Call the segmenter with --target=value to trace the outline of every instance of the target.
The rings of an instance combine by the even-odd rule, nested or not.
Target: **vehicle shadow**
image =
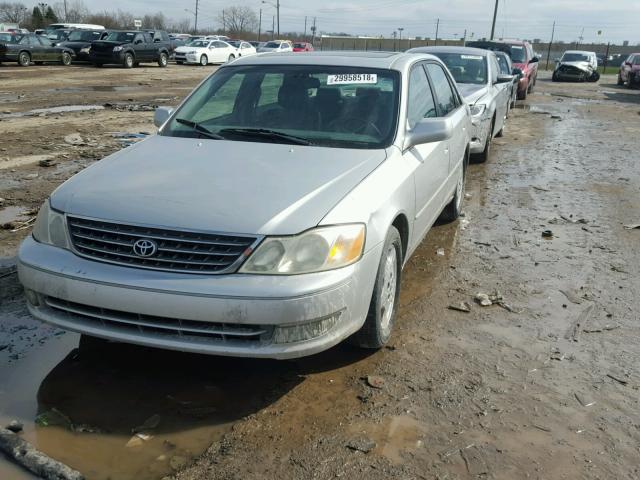
[[[620,86],[616,84],[603,84],[602,87],[610,88],[613,91],[604,91],[602,92],[606,99],[618,102],[627,103],[640,104],[640,89],[631,89],[625,86]]]
[[[69,419],[71,425],[63,425],[73,430],[77,425],[88,425],[90,430],[112,434],[131,435],[132,430],[153,415],[158,415],[163,419],[155,431],[156,434],[188,430],[199,427],[227,424],[257,412],[273,403],[304,381],[305,376],[311,373],[333,370],[364,359],[373,352],[342,344],[326,352],[304,359],[288,361],[223,357],[182,353],[124,344],[108,344],[98,347],[83,347],[81,339],[79,348],[73,350],[49,372],[40,385],[37,396],[39,414],[54,411],[59,412]]]

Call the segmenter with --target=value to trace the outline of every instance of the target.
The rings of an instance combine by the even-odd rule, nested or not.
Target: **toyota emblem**
[[[134,242],[133,247],[133,251],[137,256],[142,257],[148,257],[152,256],[156,253],[157,249],[157,245],[154,241],[147,239],[139,239]]]

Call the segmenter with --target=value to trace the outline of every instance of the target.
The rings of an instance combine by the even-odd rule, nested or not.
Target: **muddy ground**
[[[170,475],[179,480],[308,478],[499,479],[634,479],[640,477],[640,364],[638,299],[640,295],[640,229],[625,229],[623,225],[640,224],[640,168],[635,141],[640,131],[640,92],[617,87],[613,76],[604,76],[598,84],[554,84],[542,73],[535,93],[511,115],[504,137],[496,140],[492,159],[485,165],[470,165],[464,217],[458,222],[434,227],[404,271],[400,310],[391,344],[379,352],[365,352],[343,345],[312,358],[282,362],[205,357],[116,345],[98,352],[78,347],[79,336],[39,324],[28,316],[12,265],[17,245],[29,229],[0,230],[0,422],[18,419],[25,424],[24,436],[50,455],[82,471],[90,479],[155,479]],[[109,108],[102,110],[25,117],[0,115],[2,138],[18,139],[0,146],[0,196],[11,209],[0,210],[6,218],[38,206],[53,188],[74,172],[120,146],[109,132],[153,131],[151,113]],[[175,104],[208,70],[172,66],[128,71],[49,67],[22,69],[0,67],[2,111],[14,113],[63,105],[144,104]],[[472,300],[478,292],[502,297],[501,305],[481,307]],[[18,469],[0,459],[0,478],[30,478]],[[55,155],[56,166],[42,167],[24,158]],[[69,145],[63,137],[78,132],[86,145]],[[469,314],[447,308],[462,301],[472,304]],[[131,433],[146,423],[143,439]],[[71,88],[101,87],[74,92]],[[14,229],[23,225],[13,217]]]

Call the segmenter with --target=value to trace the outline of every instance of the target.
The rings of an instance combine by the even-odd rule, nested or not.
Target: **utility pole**
[[[437,20],[436,27],[435,42],[435,46],[439,45],[438,44],[438,40],[439,26],[439,17]]]
[[[467,33],[467,29],[464,30],[463,41],[463,46],[466,46],[466,39]]]
[[[402,32],[404,29],[403,27],[399,27],[398,29],[399,33],[399,41],[401,45],[402,36]]]
[[[261,28],[262,14],[262,10],[260,7],[259,12],[259,24],[257,41],[260,42],[261,40]]]
[[[275,30],[275,16],[272,16],[272,29],[271,31],[272,35],[271,40],[275,39],[274,38]]]
[[[498,10],[499,0],[495,0],[495,5],[493,19],[492,23],[490,40],[494,40],[495,29],[497,14]]]
[[[307,22],[307,16],[305,16],[304,31],[303,40],[306,42]]]
[[[226,22],[225,11],[223,8],[222,12],[223,24],[223,33],[226,33]]]
[[[280,0],[276,0],[277,21],[277,28],[278,38],[280,38]]]
[[[67,21],[68,16],[67,5],[67,0],[64,0],[64,19],[66,23]]]
[[[315,40],[316,28],[317,30],[316,23],[316,17],[314,17],[313,24],[311,28],[312,36],[311,42],[313,46],[313,44]]]
[[[196,0],[195,13],[195,17],[194,26],[195,32],[197,35],[198,30],[197,28],[198,18],[199,0]]]
[[[393,50],[395,53],[396,49],[396,44],[397,32],[395,31],[393,31],[392,35],[394,40],[393,45]]]
[[[552,30],[551,39],[549,43],[546,63],[545,70],[548,70],[550,58],[550,54],[552,46],[554,40],[555,26],[555,20],[553,23]]]

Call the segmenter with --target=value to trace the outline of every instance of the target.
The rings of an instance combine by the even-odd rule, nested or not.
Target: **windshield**
[[[255,65],[251,66],[222,68],[205,82],[190,96],[171,121],[164,128],[161,135],[192,138],[221,136],[228,140],[290,143],[284,136],[294,137],[314,145],[347,148],[383,148],[389,145],[395,136],[398,111],[399,73],[395,71],[353,67],[288,65]]]
[[[76,41],[90,42],[94,40],[98,40],[102,33],[97,32],[89,31],[76,30],[71,32],[67,40],[70,41]]]
[[[445,53],[435,52],[434,54],[442,60],[450,71],[457,83],[476,84],[487,84],[487,66],[485,58],[480,55],[453,53]]]
[[[195,40],[197,41],[193,41],[188,44],[189,47],[194,47],[205,48],[208,46],[209,42],[207,41],[199,40]]]
[[[107,41],[122,42],[126,42],[131,43],[136,33],[137,32],[112,32],[104,39]]]
[[[237,48],[241,47],[240,46],[240,42],[238,41],[228,41],[227,43]]]
[[[267,42],[264,46],[264,48],[278,48],[280,44],[276,42]]]
[[[579,53],[565,53],[560,61],[565,62],[589,62],[589,56],[585,54]]]
[[[294,43],[294,47],[297,48],[305,48],[305,44],[303,43]]]
[[[525,63],[526,59],[525,50],[524,46],[516,45],[510,45],[510,55],[513,63],[521,63],[519,64]]]

